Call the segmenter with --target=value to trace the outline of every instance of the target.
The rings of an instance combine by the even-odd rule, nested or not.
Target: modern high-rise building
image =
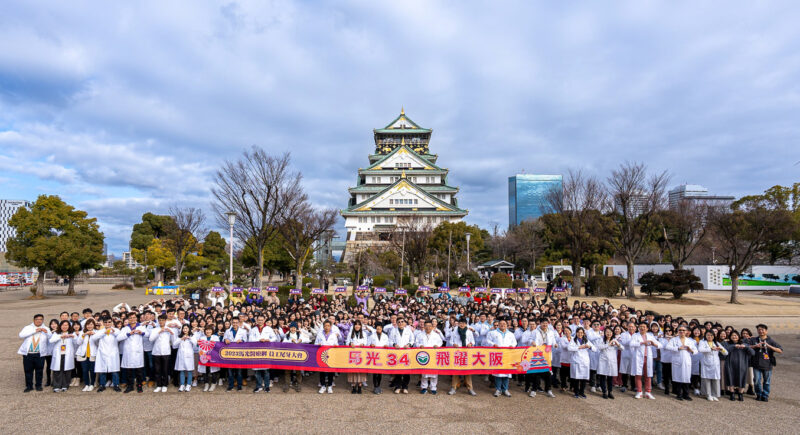
[[[6,252],[6,243],[8,239],[13,238],[16,234],[14,229],[9,224],[10,218],[17,212],[19,208],[24,207],[28,208],[31,206],[31,202],[24,200],[8,200],[0,199],[0,252]]]
[[[698,185],[682,184],[669,191],[669,209],[675,209],[681,200],[698,201],[710,206],[721,206],[728,207],[736,198],[732,196],[711,195],[706,187]]]
[[[527,219],[534,219],[551,212],[550,207],[548,203],[547,196],[552,190],[562,190],[563,176],[561,175],[518,174],[508,178],[509,216],[509,227],[512,227]]]
[[[467,214],[467,210],[459,208],[456,196],[459,188],[448,185],[447,178],[449,170],[436,165],[438,156],[429,152],[429,143],[432,130],[420,127],[401,110],[400,115],[383,128],[373,129],[375,146],[374,154],[369,155],[369,166],[358,170],[357,185],[349,189],[350,199],[347,208],[341,211],[347,232],[343,262],[349,262],[357,252],[372,247],[388,246],[393,233],[399,228],[412,228],[424,226],[434,227],[443,222],[458,222]]]

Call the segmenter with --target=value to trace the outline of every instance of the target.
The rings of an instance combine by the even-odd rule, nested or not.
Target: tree
[[[648,176],[645,164],[636,163],[624,163],[617,169],[613,171],[607,182],[607,198],[614,224],[611,239],[616,249],[626,261],[628,277],[634,277],[634,261],[655,238],[657,233],[656,226],[656,220],[657,212],[664,209],[665,197],[665,188],[669,178],[666,172]],[[633,279],[628,279],[627,295],[630,299],[635,297]]]
[[[580,295],[582,285],[580,271],[584,256],[592,252],[598,243],[598,239],[604,236],[601,232],[603,217],[599,210],[602,206],[604,201],[604,192],[599,181],[592,177],[585,176],[582,172],[570,170],[564,180],[562,189],[551,190],[546,196],[548,204],[553,213],[542,216],[542,224],[545,229],[546,239],[552,244],[564,250],[570,260],[574,274],[573,281],[573,291],[575,295]]]
[[[164,246],[172,255],[174,259],[177,280],[180,280],[184,265],[188,256],[199,248],[199,240],[203,237],[205,217],[201,209],[195,208],[180,208],[174,207],[170,209],[170,218],[166,227],[164,237]]]
[[[430,250],[440,256],[445,256],[445,262],[449,246],[451,251],[453,270],[463,270],[466,265],[466,254],[467,248],[466,233],[470,233],[470,241],[469,245],[470,257],[470,262],[474,263],[476,258],[477,253],[484,249],[483,231],[476,225],[467,225],[464,221],[453,223],[445,221],[433,228],[430,240],[428,245]],[[450,248],[449,243],[451,229],[452,231],[452,245]]]
[[[285,222],[279,227],[284,243],[284,247],[289,255],[294,260],[296,275],[296,285],[298,289],[302,285],[303,267],[313,251],[313,244],[321,239],[324,234],[332,230],[338,215],[337,211],[333,209],[316,210],[307,204],[301,203],[301,207]]]
[[[53,268],[57,274],[68,277],[69,281],[67,295],[71,296],[75,295],[74,288],[74,279],[81,271],[91,268],[99,268],[105,258],[103,254],[103,245],[104,237],[100,230],[95,218],[88,218],[86,212],[73,209],[67,216],[68,220],[64,224],[58,243],[59,256]]]
[[[99,237],[100,255],[102,256],[103,233],[99,233],[94,219],[87,219],[85,212],[77,210],[63,201],[58,196],[40,195],[29,210],[21,206],[9,220],[9,225],[16,230],[15,236],[7,241],[7,258],[20,267],[29,268],[37,268],[39,272],[36,284],[36,297],[41,298],[44,293],[44,278],[47,271],[57,268],[65,271],[70,254],[76,257],[70,261],[80,265],[93,263]],[[88,245],[80,245],[83,241]],[[70,272],[74,270],[71,266]],[[85,235],[80,232],[85,231]]]
[[[781,260],[791,260],[800,254],[800,182],[788,187],[777,185],[770,188],[760,195],[745,196],[735,202],[732,206],[735,207],[753,201],[759,201],[765,203],[771,208],[777,210],[783,210],[789,212],[795,222],[795,226],[796,230],[789,240],[776,241],[770,242],[766,248],[769,264],[774,264]]]
[[[286,211],[287,206],[294,204],[304,195],[300,186],[301,174],[290,169],[290,155],[286,153],[279,157],[269,155],[262,148],[254,147],[249,151],[245,151],[242,157],[236,161],[227,161],[216,173],[216,186],[211,190],[215,200],[213,206],[219,225],[224,228],[228,227],[228,212],[235,214],[237,223],[234,227],[234,232],[237,238],[247,244],[258,257],[258,286],[262,287],[262,280],[264,263],[263,254],[265,245],[275,236],[288,215]]]
[[[661,211],[657,217],[660,230],[660,236],[659,241],[670,260],[674,269],[682,269],[685,262],[694,252],[697,247],[701,245],[706,235],[706,223],[707,205],[692,201],[682,200],[677,203],[676,209]]]
[[[228,254],[226,251],[226,242],[218,232],[214,231],[209,231],[203,241],[201,252],[204,257],[215,260],[221,260],[219,259],[227,260]]]
[[[736,202],[732,211],[719,208],[713,209],[709,217],[709,224],[714,232],[715,245],[719,246],[720,256],[728,266],[731,283],[731,294],[730,303],[738,303],[738,279],[761,256],[769,256],[769,247],[788,242],[798,230],[798,225],[789,211],[777,208],[767,198],[755,196],[743,201]]]
[[[396,253],[400,254],[404,267],[407,263],[409,270],[409,276],[414,276],[415,272],[421,282],[423,279],[423,269],[428,259],[430,252],[429,244],[433,234],[433,229],[431,225],[417,220],[413,217],[399,217],[398,222],[390,238],[392,247]]]
[[[527,260],[530,273],[533,274],[536,267],[536,260],[543,252],[548,243],[543,239],[542,234],[544,230],[544,226],[540,219],[529,219],[521,222],[510,229],[509,234],[511,249],[514,253]]]
[[[157,281],[166,281],[166,269],[175,266],[175,261],[174,257],[166,247],[163,239],[153,238],[146,249],[132,249],[131,253],[136,262],[155,269],[154,278]]]
[[[138,223],[133,226],[130,242],[129,244],[131,249],[145,250],[149,247],[154,238],[163,238],[166,234],[167,227],[171,220],[170,216],[162,215],[157,215],[147,212],[142,215],[142,222]]]
[[[262,252],[263,268],[271,281],[274,271],[288,275],[294,267],[294,261],[284,247],[284,243],[282,235],[278,232],[265,246]],[[256,276],[258,272],[258,254],[252,250],[253,243],[245,243],[241,253],[241,260],[244,267],[256,269],[253,276]]]

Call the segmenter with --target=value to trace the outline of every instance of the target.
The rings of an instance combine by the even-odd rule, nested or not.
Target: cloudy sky
[[[215,168],[255,144],[277,154],[289,150],[316,205],[343,208],[357,172],[374,148],[371,129],[388,124],[404,105],[407,115],[422,126],[434,128],[431,149],[450,172],[450,183],[461,187],[460,205],[470,210],[468,221],[484,226],[507,225],[507,177],[517,172],[560,173],[576,167],[603,178],[623,160],[644,161],[653,171],[669,170],[673,184],[700,183],[716,193],[738,195],[759,192],[773,185],[800,181],[800,6],[796,1],[649,2],[493,2],[400,1],[204,2],[4,2],[0,23],[0,198],[33,199],[41,193],[56,194],[99,219],[112,253],[126,250],[131,227],[145,211],[164,212],[171,204],[208,207]]]

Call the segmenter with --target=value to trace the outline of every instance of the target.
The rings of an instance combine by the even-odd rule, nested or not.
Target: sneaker
[[[191,386],[193,387],[197,387],[197,380],[193,380]]]
[[[128,385],[125,389],[124,392],[125,394],[129,393],[133,391],[133,387],[132,385]]]
[[[499,390],[495,390],[495,393],[492,395],[495,397],[499,397],[501,393]]]
[[[472,396],[476,396],[476,394],[474,390],[470,389],[469,391],[468,389],[468,393]]]
[[[394,392],[394,394],[400,394],[401,390],[402,389],[397,388],[399,389],[395,389]]]
[[[404,394],[408,394],[408,390],[407,389],[403,389],[402,392]]]
[[[318,392],[320,394],[324,394],[326,391],[326,387],[322,386],[322,388],[321,386]]]
[[[712,401],[714,401],[712,396],[708,395],[710,396],[707,396],[707,400],[710,401],[714,402]]]
[[[186,385],[185,390],[185,392],[190,392],[192,387],[192,385]]]
[[[86,392],[90,390],[88,390],[88,385],[86,385],[82,390],[82,392]]]
[[[241,391],[243,388],[243,386],[237,386],[236,390],[239,391]]]
[[[422,389],[420,392],[420,394],[427,394],[428,390],[426,389]]]
[[[431,390],[430,393],[432,395],[437,395],[437,390]]]
[[[456,394],[456,390],[455,388],[451,388],[448,393],[448,395],[452,395]]]
[[[206,383],[203,390],[204,392],[208,392],[210,387],[211,386],[207,383]]]
[[[258,387],[252,392],[257,393],[264,391],[262,387]]]
[[[179,390],[179,392],[183,392],[185,391],[185,387],[184,385],[180,385]]]
[[[26,388],[22,391],[25,393],[27,393],[33,391],[33,388]]]
[[[216,386],[216,384],[211,384],[210,389],[209,387],[209,392],[213,392],[215,390]]]
[[[611,392],[608,393],[608,398],[612,400],[614,399],[613,393]]]
[[[107,388],[103,385],[101,385],[97,390],[98,393],[102,392]]]
[[[163,393],[167,393],[168,389],[167,386],[163,386],[165,387],[162,387],[161,392]]]
[[[233,392],[233,387],[231,386],[232,387],[228,387],[226,390],[226,392]]]
[[[700,396],[700,390],[698,389],[694,389],[694,395],[696,396]]]
[[[657,385],[658,388],[662,390],[665,390],[665,386],[663,382]]]
[[[116,392],[120,392],[122,391],[120,387],[118,386],[114,386],[113,389]]]
[[[507,390],[505,390],[504,392],[503,390],[503,395],[507,397],[511,397],[511,393]]]
[[[553,392],[551,391],[553,390],[548,390],[546,393],[547,397],[554,398],[555,398],[555,396]]]
[[[592,386],[590,389],[590,390],[592,393],[596,393],[597,389],[596,391],[596,387]]]
[[[626,386],[625,388],[624,386],[620,388],[620,392],[624,393],[625,391],[626,393]]]
[[[223,380],[221,379],[219,379],[217,383],[217,385],[221,385],[219,386],[223,385]]]
[[[633,397],[636,399],[640,399],[642,398],[642,394],[643,393],[639,392]]]
[[[156,387],[153,391],[154,393],[158,393],[161,392],[161,387]]]
[[[536,396],[536,392],[533,390],[531,390],[529,394],[529,398],[530,397],[532,398]]]
[[[651,393],[647,392],[645,393],[645,397],[651,400],[655,400],[655,398]]]
[[[328,386],[327,389],[327,393],[329,394],[333,394],[333,391],[332,386]]]
[[[603,393],[602,396],[603,399],[608,399],[608,397],[607,393]]]

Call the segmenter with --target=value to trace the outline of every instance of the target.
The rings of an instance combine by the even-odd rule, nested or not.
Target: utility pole
[[[471,271],[470,264],[470,243],[471,233],[467,232],[468,233],[465,233],[467,245],[467,271]]]
[[[230,231],[230,247],[229,270],[229,292],[233,287],[233,230],[236,216],[234,212],[230,211],[227,213]]]
[[[402,280],[403,280],[404,266],[404,256],[405,234],[405,228],[403,228],[402,231],[402,238],[401,257],[400,276],[399,280],[398,287],[403,287]]]
[[[447,288],[450,289],[450,281],[449,283],[450,275],[450,263],[451,257],[452,235],[452,227],[449,232],[448,253],[447,278],[446,283],[447,281]]]

